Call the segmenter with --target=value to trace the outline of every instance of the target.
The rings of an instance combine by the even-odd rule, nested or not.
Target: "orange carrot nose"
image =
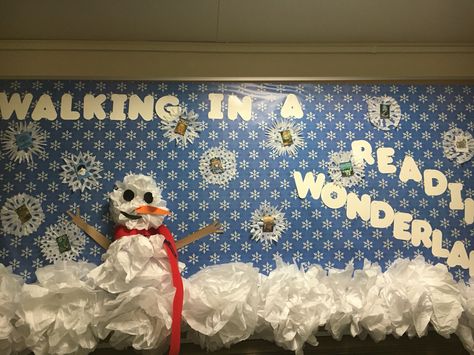
[[[148,205],[144,205],[135,209],[135,212],[139,214],[145,214],[164,215],[170,215],[171,213],[168,209],[164,208],[157,207]]]

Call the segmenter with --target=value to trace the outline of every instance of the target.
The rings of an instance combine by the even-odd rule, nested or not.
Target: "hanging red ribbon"
[[[160,227],[143,230],[134,229],[130,230],[123,226],[119,226],[115,229],[114,238],[116,240],[125,236],[142,235],[148,237],[152,235],[159,234],[163,235],[165,238],[163,245],[167,254],[171,272],[173,285],[176,289],[173,301],[172,320],[171,337],[169,355],[178,355],[180,350],[181,321],[183,301],[184,292],[183,285],[178,263],[178,256],[175,242],[169,229],[166,226],[162,225]]]

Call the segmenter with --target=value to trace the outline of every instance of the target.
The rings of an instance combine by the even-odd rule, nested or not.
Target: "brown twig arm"
[[[66,212],[71,218],[74,224],[75,224],[88,235],[93,239],[101,246],[105,249],[108,249],[110,242],[107,238],[84,220],[81,218],[79,210],[77,210],[77,214],[76,215],[69,211]]]
[[[199,230],[177,241],[176,244],[177,249],[179,249],[185,246],[206,236],[215,233],[219,233],[219,234],[223,232],[222,227],[219,221],[214,221],[214,222]]]

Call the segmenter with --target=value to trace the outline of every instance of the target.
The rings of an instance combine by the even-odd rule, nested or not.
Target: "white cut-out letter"
[[[72,99],[73,99],[72,95],[68,94],[64,94],[61,99],[60,116],[63,120],[78,120],[80,117],[80,113],[72,110]]]
[[[467,225],[469,225],[473,223],[474,221],[474,200],[470,198],[467,198],[464,202],[465,207],[464,216],[464,220]]]
[[[44,118],[50,120],[55,120],[57,117],[57,113],[55,109],[54,105],[50,96],[44,93],[39,99],[36,104],[31,116],[34,121],[40,120]]]
[[[463,242],[461,241],[456,241],[453,246],[447,260],[447,264],[451,267],[460,266],[465,269],[469,269],[469,259]]]
[[[299,198],[305,199],[309,190],[311,191],[311,195],[313,199],[319,199],[323,185],[324,187],[325,180],[325,175],[321,173],[317,175],[316,181],[315,181],[313,172],[307,172],[305,176],[304,181],[300,172],[296,171],[293,174]]]
[[[347,192],[345,188],[337,185],[333,183],[327,183],[322,189],[321,194],[321,198],[324,204],[328,207],[333,209],[337,209],[342,207],[346,204],[347,196]]]
[[[385,228],[389,227],[392,223],[394,219],[394,211],[392,207],[388,203],[381,201],[372,201],[371,206],[371,217],[370,222],[372,227],[377,228]],[[380,215],[381,212],[383,212],[383,216]]]
[[[357,140],[352,142],[351,146],[352,150],[352,154],[356,157],[360,159],[362,159],[370,165],[373,165],[375,161],[372,155],[372,147],[369,142],[368,142],[364,140]]]
[[[244,96],[241,101],[236,95],[230,95],[228,98],[228,116],[230,120],[234,120],[240,115],[244,121],[248,121],[251,119],[252,109],[252,100],[250,96]]]
[[[443,258],[447,258],[449,255],[449,250],[443,248],[443,242],[442,233],[440,230],[436,229],[432,232],[432,254],[436,257]]]
[[[102,105],[106,99],[106,95],[102,94],[95,96],[87,93],[84,97],[84,103],[83,107],[84,113],[84,118],[89,120],[95,117],[100,120],[105,119],[106,115]]]
[[[400,173],[399,177],[402,182],[406,182],[410,180],[417,181],[415,182],[420,182],[422,179],[422,175],[416,163],[412,157],[407,155],[405,157],[401,166]]]
[[[125,103],[127,100],[127,95],[123,94],[112,94],[111,96],[112,106],[112,110],[110,114],[110,119],[113,120],[125,120],[126,116],[124,112],[125,107]]]
[[[223,98],[224,100],[224,94],[210,93],[208,97],[210,101],[210,110],[208,114],[208,118],[211,119],[223,119],[222,104]]]
[[[159,118],[166,121],[171,119],[179,110],[179,99],[172,95],[167,95],[162,97],[161,97],[156,101],[155,106],[155,111]]]
[[[394,238],[401,240],[409,240],[411,239],[411,235],[409,231],[410,227],[410,223],[413,219],[413,216],[411,214],[402,212],[397,212],[394,217],[393,228],[393,234]]]
[[[367,221],[370,219],[370,210],[371,198],[368,194],[363,194],[360,199],[356,193],[350,192],[347,197],[347,208],[346,212],[347,218],[353,220],[359,215],[362,220]]]
[[[154,109],[154,99],[152,95],[148,95],[142,100],[139,96],[135,95],[131,95],[129,99],[128,110],[128,117],[132,120],[136,119],[140,116],[146,121],[151,121],[153,117]]]
[[[283,118],[302,118],[303,116],[303,111],[300,103],[296,95],[294,94],[288,94],[283,105],[280,113]]]
[[[461,183],[448,183],[448,188],[450,192],[450,201],[449,208],[453,210],[463,210],[464,208],[464,204],[462,200],[461,192],[463,188],[463,184]]]
[[[419,246],[421,241],[426,248],[432,248],[432,242],[430,238],[432,233],[432,228],[428,221],[415,219],[412,223],[412,227],[411,229],[412,235],[412,239],[411,241],[413,246]]]
[[[7,120],[11,118],[12,114],[15,113],[18,120],[23,120],[25,119],[31,104],[33,97],[33,95],[29,93],[25,94],[25,95],[22,101],[20,94],[16,93],[12,94],[9,101],[5,92],[0,92],[0,115],[3,120]]]
[[[378,148],[376,152],[378,169],[380,173],[388,174],[397,172],[396,171],[396,166],[392,164],[393,162],[393,158],[395,151],[393,148],[389,147],[380,147],[382,148]]]
[[[448,184],[446,176],[440,171],[432,169],[426,169],[423,173],[424,185],[425,193],[429,196],[438,196],[442,194],[446,191]],[[434,184],[434,180],[436,180],[436,185]]]

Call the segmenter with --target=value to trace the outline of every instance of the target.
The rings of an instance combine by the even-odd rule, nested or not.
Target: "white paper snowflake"
[[[17,236],[25,236],[35,232],[44,220],[44,215],[40,201],[36,198],[27,194],[21,193],[7,199],[0,212],[1,220],[4,232]]]
[[[370,122],[377,128],[383,130],[389,130],[398,126],[401,119],[401,110],[400,106],[394,98],[387,96],[381,97],[374,97],[367,100],[368,106],[368,114]]]
[[[333,182],[341,186],[350,187],[357,185],[363,180],[365,173],[365,164],[363,159],[355,156],[349,151],[345,151],[341,152],[336,152],[331,154],[328,169]]]
[[[33,156],[45,153],[44,146],[46,143],[46,134],[35,122],[17,122],[9,125],[8,129],[2,133],[1,140],[2,148],[7,154],[9,158],[16,162],[21,163],[25,161],[30,164],[33,160]]]
[[[59,261],[77,260],[83,249],[85,244],[85,237],[83,232],[74,224],[70,222],[62,223],[60,222],[56,224],[48,226],[44,235],[40,240],[40,248],[45,259],[52,263]]]
[[[452,160],[457,164],[462,164],[471,160],[474,155],[474,140],[471,134],[456,127],[449,130],[443,134],[443,146],[444,154],[448,159]]]
[[[84,153],[80,153],[77,155],[69,154],[69,157],[65,157],[64,160],[65,164],[61,166],[63,170],[60,174],[62,178],[62,182],[68,184],[72,189],[74,191],[80,190],[82,192],[86,189],[90,189],[94,186],[99,185],[100,172],[102,171],[102,163],[96,160],[95,156],[88,152]]]
[[[296,123],[286,120],[274,122],[273,124],[266,132],[267,139],[266,144],[267,147],[271,148],[274,153],[280,156],[287,154],[294,157],[299,149],[306,147],[302,135],[303,127],[301,123]]]
[[[209,183],[221,185],[227,185],[229,181],[235,178],[237,174],[236,159],[235,153],[223,148],[214,147],[209,149],[201,155],[199,169],[203,178]]]
[[[204,128],[204,124],[198,121],[198,114],[193,111],[187,112],[186,108],[179,108],[176,113],[172,114],[171,119],[167,120],[161,120],[161,129],[164,130],[164,137],[168,138],[170,142],[175,141],[178,146],[182,148],[186,148],[189,142],[191,145],[197,137],[198,138],[200,133]]]
[[[288,227],[288,223],[283,212],[265,201],[252,214],[250,226],[252,239],[259,241],[265,244],[275,242],[277,242]]]

